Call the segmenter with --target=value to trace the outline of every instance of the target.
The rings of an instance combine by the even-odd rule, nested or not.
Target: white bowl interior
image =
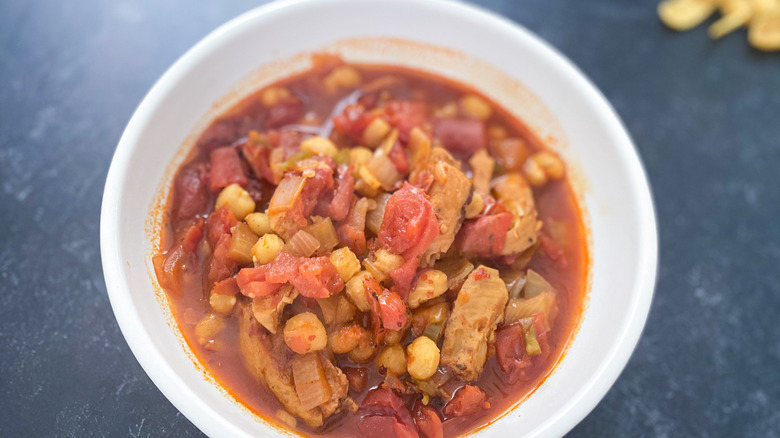
[[[166,189],[174,169],[195,137],[213,115],[231,104],[245,91],[304,66],[306,58],[293,56],[327,46],[352,61],[394,64],[423,68],[476,86],[519,116],[561,151],[587,185],[583,195],[592,233],[592,286],[581,327],[565,356],[552,375],[527,400],[496,423],[477,432],[482,435],[562,436],[591,410],[611,386],[631,354],[646,319],[654,285],[657,253],[655,220],[649,189],[641,166],[628,135],[606,100],[572,65],[538,39],[505,20],[472,7],[449,2],[335,0],[331,2],[288,2],[274,4],[249,12],[212,33],[175,64],[153,88],[136,111],[119,144],[107,180],[102,213],[101,238],[104,270],[111,302],[121,328],[136,357],[159,388],[192,421],[210,436],[250,436],[276,434],[212,383],[192,361],[153,287],[151,260],[153,245],[154,200]],[[390,42],[385,37],[411,40],[456,51],[433,50],[429,47]]]

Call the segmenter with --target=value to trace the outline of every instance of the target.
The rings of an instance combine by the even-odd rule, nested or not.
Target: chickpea
[[[314,313],[308,312],[303,312],[292,317],[286,322],[283,333],[285,342],[291,350],[299,354],[303,354],[324,349],[327,344],[328,340],[326,331],[323,325]]]
[[[209,303],[212,309],[216,312],[223,315],[227,315],[231,313],[235,304],[237,300],[235,296],[233,295],[218,294],[212,292],[209,299]]]
[[[327,156],[332,158],[336,156],[338,152],[338,149],[332,141],[320,136],[315,136],[304,140],[301,144],[301,148],[303,151],[307,151],[314,155],[320,155]]]
[[[499,141],[505,139],[508,135],[506,130],[503,126],[497,125],[492,125],[487,128],[487,132],[488,138],[492,140]]]
[[[357,312],[357,308],[349,299],[342,295],[339,296],[335,311],[335,320],[336,324],[344,324],[350,322],[354,319]]]
[[[364,180],[362,179],[361,172],[366,166],[361,166],[357,172],[355,176],[356,180],[355,185],[355,191],[361,195],[365,197],[372,198],[377,196],[380,194],[380,190],[374,187]]]
[[[403,328],[398,330],[394,330],[388,329],[385,333],[384,343],[388,345],[395,344],[399,344],[402,340],[405,334],[406,330],[407,329]]]
[[[349,151],[350,165],[355,166],[355,171],[357,174],[358,169],[363,165],[369,162],[373,156],[373,152],[369,149],[361,146],[351,148]]]
[[[200,344],[206,346],[215,342],[215,338],[219,332],[223,330],[225,326],[225,321],[222,317],[212,313],[209,313],[200,320],[195,327],[195,334]]]
[[[438,367],[440,358],[440,353],[439,349],[434,341],[427,337],[422,336],[415,339],[407,348],[407,368],[409,373],[414,379],[421,380],[427,380],[435,373]]]
[[[234,183],[222,189],[215,202],[215,210],[217,210],[224,206],[228,206],[228,207],[239,221],[243,221],[246,216],[254,211],[256,206],[254,201],[246,190],[245,190],[239,185]]]
[[[438,118],[448,118],[457,116],[458,108],[456,102],[450,102],[434,110],[433,115]]]
[[[333,352],[336,354],[341,354],[348,353],[357,348],[360,343],[367,338],[367,333],[363,328],[356,324],[352,324],[350,325],[344,326],[333,332],[328,337],[328,344]]]
[[[429,270],[420,275],[413,290],[409,293],[408,303],[410,308],[415,309],[425,302],[441,295],[447,291],[447,276],[444,272],[437,270]]]
[[[369,342],[366,338],[359,343],[358,346],[349,352],[348,357],[353,361],[357,363],[366,363],[370,361],[374,355],[376,349],[374,345]]]
[[[400,345],[396,344],[394,345],[387,345],[382,351],[377,358],[376,363],[379,370],[383,368],[397,376],[400,376],[406,373],[406,358],[403,347]]]
[[[471,201],[465,208],[465,218],[470,219],[475,217],[481,213],[484,208],[484,199],[479,193],[475,191],[472,195]]]
[[[563,163],[559,157],[553,153],[546,151],[536,153],[532,156],[545,172],[548,178],[552,180],[558,180],[564,177],[565,172],[565,168]]]
[[[362,138],[365,145],[371,148],[376,148],[391,131],[391,127],[388,122],[381,118],[377,117],[367,125],[363,132]]]
[[[480,97],[472,94],[469,94],[460,99],[460,106],[462,111],[466,116],[475,118],[481,120],[487,120],[492,114],[492,109],[489,103]]]
[[[425,158],[431,153],[432,142],[421,128],[416,127],[411,130],[409,135],[409,139],[407,146],[411,154],[410,158],[412,167],[415,167],[422,163]]]
[[[252,252],[253,258],[256,263],[265,264],[269,263],[274,260],[285,244],[282,238],[275,234],[269,234],[271,233],[261,236],[252,248]]]
[[[521,169],[524,176],[532,186],[539,187],[543,186],[550,180],[557,180],[563,178],[565,171],[563,163],[555,154],[545,151],[534,153],[526,160]]]
[[[539,187],[544,186],[547,182],[547,178],[546,174],[540,165],[534,160],[529,157],[523,165],[521,170],[522,170],[523,175],[532,186]]]
[[[358,71],[349,66],[344,65],[337,67],[324,78],[323,82],[328,91],[334,92],[341,88],[357,87],[361,81],[361,77]]]
[[[261,213],[252,213],[246,216],[245,220],[251,231],[260,236],[273,232],[270,224],[270,220],[269,216],[265,213]]]
[[[289,90],[283,87],[269,87],[261,92],[260,99],[264,106],[271,107],[291,98],[291,94]]]
[[[384,273],[388,273],[402,266],[404,262],[403,257],[392,253],[380,247],[375,253],[376,260],[372,263],[374,267]]]
[[[369,304],[365,289],[364,280],[366,277],[372,275],[366,271],[361,271],[349,280],[346,285],[346,291],[347,295],[352,302],[359,310],[365,312],[370,310]]]
[[[343,247],[333,251],[329,257],[330,261],[336,268],[341,278],[344,282],[348,281],[358,273],[360,272],[360,262],[355,254],[347,247]]]

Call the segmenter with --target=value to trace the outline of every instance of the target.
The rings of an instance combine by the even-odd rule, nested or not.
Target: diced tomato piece
[[[345,219],[349,213],[353,201],[356,197],[354,193],[355,180],[352,172],[354,168],[351,166],[342,165],[338,167],[338,176],[335,181],[335,187],[332,191],[323,193],[320,197],[317,205],[314,211],[316,215],[329,217],[334,221],[341,221]]]
[[[220,237],[214,250],[207,279],[211,283],[222,280],[232,275],[238,267],[237,263],[228,256],[231,237],[230,234],[225,234]]]
[[[182,285],[193,284],[197,281],[201,281],[201,267],[196,249],[198,243],[203,235],[204,222],[201,217],[187,227],[182,234],[181,240],[166,253],[155,256],[153,261],[154,269],[161,286],[166,290],[176,295],[181,293]]]
[[[417,428],[421,435],[425,438],[443,438],[443,429],[442,422],[439,416],[432,407],[423,405],[419,402],[416,411],[415,409],[414,417]]]
[[[496,356],[499,367],[505,374],[508,383],[513,384],[525,378],[527,369],[531,366],[531,360],[526,351],[523,328],[520,324],[515,324],[501,328],[496,331]]]
[[[344,284],[335,267],[330,261],[328,257],[316,257],[312,258],[302,258],[298,263],[296,275],[292,276],[289,281],[302,296],[313,298],[326,298],[333,294],[337,293],[343,289]]]
[[[373,436],[383,436],[405,438],[419,436],[414,426],[414,419],[400,397],[387,387],[371,390],[367,395],[358,411],[358,426],[362,433]]]
[[[411,426],[402,424],[394,417],[382,415],[367,415],[358,419],[358,427],[361,432],[368,436],[377,436],[393,438],[415,438],[419,436]]]
[[[471,385],[466,385],[456,391],[454,395],[444,408],[444,414],[450,417],[455,417],[470,416],[490,407],[486,394],[478,387]]]
[[[209,200],[209,194],[207,185],[208,175],[205,165],[195,167],[188,167],[181,170],[177,176],[174,188],[174,206],[172,210],[174,213],[176,223],[189,220],[197,215],[202,213],[208,208]]]
[[[539,242],[544,251],[547,256],[564,268],[568,266],[568,260],[564,248],[544,231],[539,233]]]
[[[469,156],[480,149],[485,148],[487,143],[484,122],[480,120],[447,118],[437,120],[434,124],[434,137],[438,138],[446,149],[456,155],[465,156]]]
[[[237,151],[235,147],[223,147],[211,151],[209,156],[211,165],[210,180],[210,188],[212,192],[216,193],[221,189],[231,184],[235,183],[243,186],[247,184],[248,179]]]
[[[465,221],[456,237],[456,247],[463,253],[476,255],[483,257],[499,256],[504,247],[507,233],[512,225],[513,217],[511,213],[506,212],[493,215],[485,216],[479,216],[472,220]]]
[[[338,176],[337,185],[332,199],[329,205],[329,217],[335,221],[340,221],[346,218],[349,212],[352,202],[355,197],[354,192],[355,180],[352,172],[353,168],[350,166],[340,166],[338,170]]]
[[[199,218],[185,229],[180,244],[185,251],[194,252],[197,248],[198,244],[202,238],[204,233],[204,219]]]
[[[253,144],[244,144],[242,147],[242,153],[250,168],[258,179],[264,179],[270,183],[274,183],[274,177],[270,165],[270,158],[271,148],[263,145]]]
[[[235,278],[240,291],[244,295],[250,297],[262,297],[271,295],[280,289],[284,282],[280,283],[271,282],[266,280],[267,266],[261,266],[256,268],[244,268],[239,271]]]
[[[388,123],[399,130],[399,138],[404,142],[408,141],[408,137],[411,130],[415,127],[421,127],[427,120],[426,108],[424,104],[419,102],[401,101],[388,102],[386,109],[388,117]]]
[[[402,145],[400,141],[396,141],[396,142],[387,156],[401,174],[407,174],[409,170],[409,159],[406,153],[405,149]]]
[[[349,137],[357,142],[361,142],[363,132],[366,126],[376,117],[366,111],[364,106],[359,104],[354,104],[346,107],[342,114],[340,114],[333,118],[334,129],[338,132]]]
[[[288,281],[291,276],[296,275],[298,258],[291,255],[285,251],[281,251],[273,261],[267,265],[263,266],[266,268],[266,280],[277,283],[284,283]]]
[[[439,226],[432,206],[426,195],[421,189],[406,183],[403,188],[392,194],[386,205],[382,223],[378,236],[378,243],[394,253],[401,255],[406,262],[398,269],[389,272],[394,281],[394,290],[404,298],[408,295],[415,272],[419,264],[419,257],[439,234]]]
[[[333,169],[329,167],[325,168],[319,167],[314,170],[314,176],[307,179],[299,198],[301,205],[301,212],[304,218],[310,216],[322,196],[332,190],[335,184],[333,177]]]
[[[215,294],[226,295],[236,295],[240,291],[239,287],[237,283],[236,277],[229,277],[229,278],[219,281],[214,284],[213,291]]]
[[[269,109],[264,123],[265,129],[273,129],[297,122],[303,116],[303,106],[301,101],[296,98],[292,98],[277,104]]]
[[[353,197],[352,205],[346,218],[338,224],[336,228],[339,239],[339,243],[343,246],[349,247],[355,254],[360,255],[364,253],[367,248],[365,232],[365,221],[368,208],[368,199],[362,198],[359,200]]]
[[[407,183],[399,190],[393,193],[387,202],[380,230],[378,234],[378,242],[395,254],[403,255],[408,251],[415,249],[422,244],[427,247],[430,242],[420,242],[424,238],[429,238],[428,234],[438,234],[438,227],[432,205],[423,191]]]
[[[371,276],[367,276],[363,278],[363,284],[366,298],[369,304],[371,315],[371,321],[374,343],[378,345],[384,339],[385,329],[383,328],[382,317],[382,310],[379,301],[379,297],[386,290],[380,285],[378,281]]]
[[[407,321],[406,305],[403,299],[396,293],[385,290],[378,298],[380,312],[383,326],[387,329],[392,330],[399,330],[403,328]]]
[[[229,235],[231,228],[237,224],[237,220],[231,210],[227,206],[223,206],[218,210],[210,214],[206,222],[206,228],[207,240],[213,249],[223,235]]]
[[[242,293],[248,296],[266,296],[274,293],[282,284],[290,282],[302,296],[312,298],[325,298],[342,290],[345,285],[340,277],[337,270],[327,257],[317,257],[309,258],[292,256],[283,251],[270,263],[256,268],[245,268],[240,271],[237,277],[237,281]]]
[[[246,135],[251,129],[257,128],[255,120],[251,117],[241,116],[235,117],[225,117],[218,120],[211,124],[198,140],[198,149],[205,152],[231,144],[235,141]]]
[[[272,131],[267,131],[266,136],[271,144],[276,148],[281,148],[285,150],[285,158],[289,157],[300,150],[300,145],[302,140],[301,135],[298,131],[291,130],[281,131]]]

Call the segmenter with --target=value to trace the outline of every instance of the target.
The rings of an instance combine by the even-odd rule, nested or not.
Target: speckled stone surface
[[[571,432],[570,436],[737,437],[780,437],[780,64],[780,54],[763,55],[747,47],[743,32],[718,42],[709,41],[703,28],[682,35],[666,30],[655,16],[656,1],[493,0],[480,3],[531,29],[574,61],[612,101],[634,138],[650,178],[656,202],[660,234],[660,264],[657,291],[644,335],[622,376],[595,410]],[[140,0],[30,1],[0,0],[0,294],[0,436],[181,436],[201,436],[200,432],[162,396],[135,360],[120,333],[109,304],[101,271],[98,236],[102,189],[113,150],[130,115],[152,84],[176,58],[218,25],[258,4],[248,1]]]

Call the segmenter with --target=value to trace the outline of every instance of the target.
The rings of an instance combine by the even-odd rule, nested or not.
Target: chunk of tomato
[[[420,404],[419,402],[416,411],[415,409],[414,418],[418,430],[424,438],[443,438],[443,428],[441,419],[434,408]]]
[[[437,120],[434,124],[434,137],[438,138],[446,149],[456,155],[467,157],[477,151],[486,147],[487,143],[484,122],[480,120],[468,119],[445,118]]]
[[[470,416],[490,407],[486,394],[479,388],[473,385],[467,385],[457,390],[452,398],[444,408],[444,414],[450,417],[455,417]]]
[[[235,183],[243,186],[247,184],[248,179],[237,151],[235,147],[223,147],[211,151],[209,155],[211,165],[210,180],[210,188],[212,192],[216,193],[221,189]]]

